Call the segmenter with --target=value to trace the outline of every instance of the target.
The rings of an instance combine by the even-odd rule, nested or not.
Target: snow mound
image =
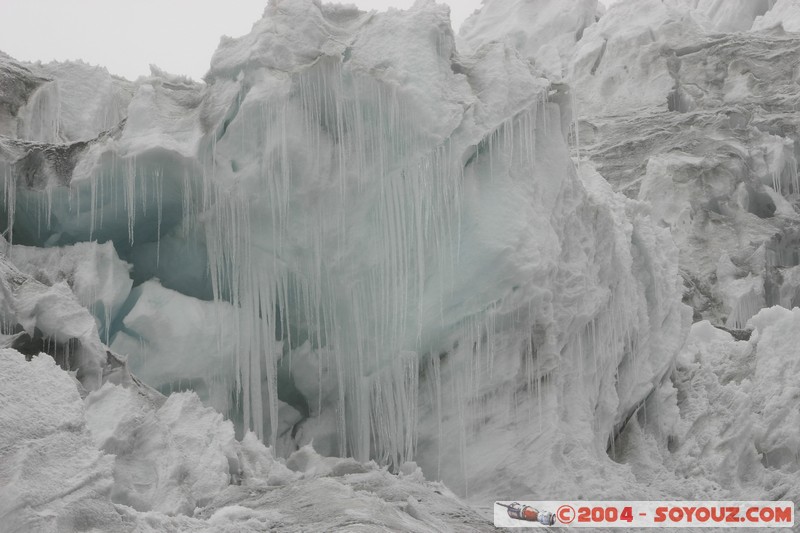
[[[32,531],[51,532],[77,530],[122,528],[122,521],[108,498],[113,484],[114,459],[97,449],[85,424],[82,401],[75,383],[69,374],[57,367],[53,359],[46,355],[38,356],[27,362],[20,352],[3,348],[0,352],[0,475],[0,516],[5,532]]]
[[[175,530],[210,531],[333,531],[361,527],[421,532],[485,530],[490,525],[462,504],[444,486],[424,482],[420,472],[409,464],[398,477],[372,464],[362,465],[350,459],[321,458],[309,446],[288,460],[288,467],[276,461],[268,449],[250,433],[240,442],[234,439],[232,424],[210,408],[205,408],[193,393],[172,394],[168,399],[137,385],[125,387],[108,383],[82,401],[74,380],[45,353],[26,362],[23,354],[5,348],[0,351],[0,490],[0,517],[7,532],[39,531],[44,532],[89,530],[126,532]],[[324,524],[319,521],[319,512],[329,517]]]

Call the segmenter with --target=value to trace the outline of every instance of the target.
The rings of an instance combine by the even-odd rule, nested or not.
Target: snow
[[[707,478],[740,493],[761,494],[771,500],[787,493],[787,499],[795,500],[798,489],[796,479],[797,426],[792,421],[797,415],[797,404],[786,399],[794,389],[791,377],[797,370],[791,355],[799,309],[770,308],[763,310],[752,319],[749,325],[756,328],[749,342],[737,341],[717,331],[712,334],[710,324],[703,322],[694,325],[684,355],[679,360],[677,385],[679,397],[683,394],[688,399],[681,408],[684,437],[679,439],[678,458],[686,454],[680,467],[688,469],[690,460],[704,470]]]
[[[134,389],[108,384],[86,397],[86,421],[99,448],[115,456],[114,485],[111,494],[112,501],[132,507],[140,511],[157,511],[168,515],[179,514],[191,515],[196,507],[204,507],[221,491],[227,487],[236,471],[231,472],[231,465],[237,465],[234,435],[232,424],[223,422],[218,412],[202,406],[197,396],[189,393],[173,393],[157,409]]]
[[[777,0],[772,8],[768,11],[755,19],[751,29],[755,31],[769,30],[779,28],[786,32],[791,32],[796,33],[800,32],[800,4],[795,0]]]
[[[0,516],[7,531],[62,531],[82,528],[119,527],[121,522],[108,498],[112,485],[113,459],[96,448],[85,425],[82,402],[72,378],[57,367],[53,359],[45,355],[26,362],[24,356],[14,350],[2,349],[0,354],[0,451]],[[49,512],[36,511],[45,507]]]
[[[80,62],[64,63],[52,63],[36,66],[33,70],[52,80],[39,88],[30,98],[26,107],[19,112],[20,123],[19,138],[47,142],[69,142],[89,140],[117,125],[128,113],[127,109],[133,94],[132,84],[111,76],[105,68],[93,66]]]
[[[750,30],[753,25],[755,19],[763,15],[771,9],[776,2],[772,0],[734,0],[730,1],[710,0],[670,0],[666,2],[678,8],[687,8],[690,15],[697,20],[708,30],[714,32],[741,32]]]
[[[175,530],[202,531],[320,531],[345,530],[355,524],[406,531],[481,531],[489,524],[460,502],[443,485],[426,483],[410,464],[398,478],[373,464],[362,465],[350,459],[322,458],[308,447],[285,463],[294,470],[275,460],[270,451],[249,432],[241,442],[234,439],[233,425],[212,409],[203,407],[194,393],[176,393],[167,398],[136,385],[125,387],[108,383],[82,400],[72,378],[43,353],[27,363],[23,355],[13,350],[0,350],[0,489],[0,514],[6,531],[152,531]],[[320,513],[330,518],[320,523]],[[338,512],[346,503],[349,512]]]
[[[581,39],[584,29],[592,25],[595,21],[599,4],[596,0],[571,0],[567,1],[541,0],[530,1],[516,0],[486,0],[480,9],[465,21],[460,28],[459,37],[474,50],[491,41],[504,41],[533,64],[545,66],[560,77],[562,68],[553,69],[557,61],[568,60],[576,42]]]
[[[309,0],[275,0],[247,36],[222,39],[203,85],[157,70],[131,84],[85,64],[25,65],[0,55],[0,175],[4,181],[5,236],[0,272],[3,347],[0,375],[0,424],[19,425],[17,440],[52,452],[36,469],[79,468],[82,476],[58,475],[79,488],[72,497],[45,497],[41,506],[18,513],[44,480],[17,448],[0,448],[0,472],[13,472],[22,491],[6,498],[0,512],[45,528],[137,530],[294,530],[376,528],[417,531],[484,530],[495,499],[785,499],[798,494],[794,345],[800,309],[763,308],[800,302],[796,72],[779,65],[796,58],[799,42],[788,33],[792,3],[687,0],[618,2],[605,12],[592,2],[490,0],[453,35],[446,6],[423,0],[408,9],[368,13]],[[61,400],[51,419],[40,386]],[[773,18],[786,15],[784,31],[765,31]],[[85,508],[95,522],[77,523]]]
[[[4,347],[19,347],[26,346],[35,353],[46,351],[55,357],[62,366],[75,372],[83,387],[89,390],[99,387],[102,382],[104,374],[112,370],[109,356],[100,340],[95,319],[79,302],[65,281],[61,280],[49,286],[28,277],[4,259],[0,263],[0,289],[3,299],[0,315]]]

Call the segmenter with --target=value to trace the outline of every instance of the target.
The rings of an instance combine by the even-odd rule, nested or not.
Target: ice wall
[[[563,465],[573,460],[611,467],[606,451],[629,414],[662,382],[682,342],[688,320],[677,285],[677,255],[667,232],[653,224],[648,206],[616,195],[590,165],[574,166],[567,143],[572,97],[508,42],[475,38],[469,51],[458,51],[445,6],[420,1],[411,10],[376,13],[300,0],[272,2],[248,36],[222,40],[203,86],[160,73],[138,81],[125,118],[108,130],[70,144],[43,144],[29,138],[0,138],[8,238],[30,245],[59,246],[89,240],[112,241],[137,283],[169,273],[172,287],[193,298],[207,296],[206,288],[180,284],[173,270],[208,271],[214,304],[233,311],[218,323],[217,352],[194,351],[198,361],[182,377],[218,371],[214,358],[231,352],[235,381],[230,392],[240,423],[283,454],[311,442],[318,451],[399,467],[410,459],[419,461],[428,477],[444,480],[462,494],[495,498],[500,494],[577,496],[583,473],[563,474]],[[179,379],[193,352],[165,339],[186,324],[186,316],[155,320],[154,299],[161,291],[150,280],[134,290],[111,323],[111,344],[132,354],[150,338],[171,382]]]
[[[797,366],[794,351],[798,321],[798,309],[789,310],[778,306],[760,310],[746,326],[753,329],[750,339],[738,339],[702,320],[693,325],[686,345],[679,356],[671,380],[653,395],[631,420],[618,440],[614,457],[631,472],[636,480],[675,497],[700,497],[704,494],[731,500],[744,497],[796,501],[800,487],[797,476],[798,463],[797,402],[788,398],[796,394]]]
[[[308,415],[296,425],[297,442],[311,441],[327,453],[374,457],[394,465],[419,455],[427,472],[469,491],[470,445],[498,437],[486,419],[518,420],[546,434],[551,428],[508,408],[508,399],[497,390],[519,388],[520,403],[546,419],[573,417],[592,454],[604,454],[615,427],[665,373],[680,343],[682,323],[668,235],[650,226],[645,212],[620,206],[611,214],[612,192],[588,194],[567,156],[560,94],[546,95],[547,81],[533,77],[530,65],[502,43],[488,43],[471,56],[457,55],[443,9],[434,5],[370,16],[298,4],[267,14],[250,36],[223,44],[212,62],[210,93],[239,95],[218,129],[209,156],[213,183],[220,188],[207,238],[218,287],[224,287],[243,311],[239,367],[251,369],[243,374],[245,417],[267,441],[277,441],[276,419],[280,420],[280,369],[286,369],[307,403]],[[295,66],[274,51],[294,44],[282,30],[300,16],[316,48],[299,48]],[[574,405],[572,387],[593,392]],[[539,398],[541,380],[560,383]],[[488,478],[489,466],[475,479],[479,491]],[[545,406],[546,398],[562,394],[568,399]],[[607,220],[602,232],[587,221]],[[432,392],[418,400],[417,387]],[[519,475],[520,489],[533,490]],[[444,444],[441,434],[459,436]]]
[[[800,98],[796,69],[791,66],[800,52],[800,41],[791,28],[791,13],[797,2],[757,2],[675,1],[625,1],[614,4],[597,24],[587,29],[576,47],[567,74],[577,105],[581,154],[589,159],[620,193],[651,203],[654,215],[669,228],[679,249],[686,304],[693,305],[696,317],[735,329],[742,327],[760,308],[780,303],[791,306],[796,288],[791,271],[797,264],[798,162],[800,139],[796,109]],[[777,19],[785,20],[786,29],[777,25]]]

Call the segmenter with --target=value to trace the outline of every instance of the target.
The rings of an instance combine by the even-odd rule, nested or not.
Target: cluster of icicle
[[[416,131],[406,103],[392,88],[344,72],[338,60],[324,60],[296,77],[288,100],[264,101],[259,115],[237,116],[238,129],[261,153],[255,186],[213,189],[207,240],[216,298],[229,297],[239,310],[238,385],[242,392],[245,423],[267,442],[276,443],[278,418],[277,365],[283,355],[291,359],[292,335],[301,323],[304,337],[327,361],[336,381],[338,395],[333,405],[317,405],[318,412],[336,412],[339,454],[397,464],[413,458],[418,414],[419,364],[436,340],[426,338],[425,331],[471,326],[444,323],[443,302],[450,287],[441,288],[437,309],[426,309],[426,275],[435,270],[447,281],[458,268],[461,221],[461,183],[464,163],[447,143],[433,146]],[[507,160],[518,157],[532,165],[538,103],[494,132],[478,150],[474,159]],[[302,175],[326,177],[315,192],[302,191]],[[337,263],[337,257],[363,249],[364,261],[357,265]],[[370,228],[353,228],[349,216],[370,222]],[[212,173],[219,163],[212,150],[205,165]],[[529,150],[511,153],[518,136]],[[471,331],[464,337],[478,341],[487,332]],[[432,315],[439,324],[425,323]]]
[[[481,142],[468,162],[462,160],[463,147],[452,151],[449,139],[434,145],[415,126],[410,104],[393,88],[343,70],[339,59],[325,58],[292,78],[287,96],[262,100],[259,114],[237,114],[242,94],[233,105],[226,120],[211,133],[201,159],[202,180],[194,181],[185,168],[177,181],[182,182],[184,226],[204,225],[215,299],[230,301],[237,310],[236,383],[231,385],[244,416],[244,425],[274,447],[278,437],[278,362],[291,368],[292,349],[306,340],[326,362],[320,366],[317,414],[337,417],[338,454],[398,465],[414,457],[421,401],[441,420],[444,402],[461,415],[460,440],[465,448],[471,416],[463,411],[492,378],[495,328],[493,306],[451,324],[444,305],[460,262],[462,190],[465,166],[476,165],[492,179],[510,179],[503,170],[533,167],[536,134],[548,129],[543,97],[499,127]],[[13,238],[15,207],[35,216],[40,228],[52,225],[53,195],[59,195],[78,221],[87,216],[90,240],[103,225],[109,209],[124,206],[129,245],[134,245],[137,218],[156,218],[159,236],[163,209],[165,171],[162,160],[119,155],[113,149],[104,154],[93,178],[65,187],[18,188],[19,176],[6,164],[4,186],[9,238]],[[629,331],[618,331],[617,325],[636,322],[618,317],[625,309],[611,304],[607,314],[590,323],[565,349],[579,366],[590,360],[619,364],[611,355],[632,342]],[[219,166],[231,164],[218,158],[217,145],[234,122],[243,147],[259,154],[241,181],[218,180]],[[442,339],[430,338],[430,333],[446,331],[474,350],[444,394],[438,353]],[[530,394],[542,394],[537,384],[543,374],[531,342],[524,354]],[[431,271],[443,280],[432,308],[425,281]],[[339,263],[336,258],[363,249],[364,262],[356,265]],[[323,403],[323,383],[332,379],[336,382],[336,399]],[[354,228],[347,219],[355,216],[370,223],[370,228]],[[425,375],[427,395],[420,396],[420,374]],[[321,177],[324,183],[304,184],[307,176]],[[603,373],[592,368],[595,381]],[[591,344],[594,356],[583,353]]]
[[[116,139],[104,139],[108,150],[99,157],[93,177],[60,188],[49,182],[19,187],[25,178],[7,163],[3,171],[9,241],[20,208],[44,228],[54,225],[53,204],[87,222],[89,240],[118,222],[118,210],[123,208],[129,245],[134,246],[140,220],[154,220],[159,237],[166,199],[179,190],[183,229],[204,228],[214,299],[231,302],[236,310],[236,383],[230,384],[245,426],[275,448],[279,435],[279,365],[291,371],[294,350],[306,342],[320,358],[315,415],[336,418],[338,455],[398,465],[414,457],[422,408],[439,420],[439,442],[443,441],[443,413],[457,413],[462,456],[476,419],[481,391],[494,378],[495,311],[503,301],[484,302],[467,317],[452,313],[447,307],[462,260],[463,184],[467,170],[489,180],[527,179],[512,173],[536,166],[536,135],[554,135],[547,121],[546,92],[484,137],[467,159],[471,141],[453,146],[452,136],[440,141],[420,130],[414,104],[397,88],[343,68],[342,57],[322,57],[282,81],[281,88],[240,113],[247,91],[244,86],[223,119],[207,133],[197,160],[186,164],[162,153],[129,156],[116,152]],[[551,352],[561,351],[581,373],[575,385],[599,392],[603,376],[635,365],[639,333],[651,327],[627,305],[638,297],[627,281],[598,314],[575,326],[572,337],[549,341]],[[542,410],[541,385],[551,368],[542,368],[531,336],[533,309],[519,312],[523,338],[513,350],[522,355],[528,386],[524,387]],[[618,404],[603,397],[591,398],[610,439]],[[468,356],[452,359],[445,383],[439,355],[455,341]],[[237,162],[236,151],[250,156]],[[324,384],[335,383],[333,394]]]

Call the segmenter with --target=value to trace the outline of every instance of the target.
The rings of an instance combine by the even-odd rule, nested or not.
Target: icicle
[[[412,458],[416,447],[418,358],[430,319],[444,321],[447,292],[455,286],[462,244],[462,163],[448,142],[431,148],[429,139],[418,138],[407,114],[408,105],[396,89],[344,72],[341,64],[325,59],[287,81],[287,96],[252,106],[247,113],[237,111],[211,139],[203,169],[202,202],[213,297],[228,300],[237,307],[236,386],[241,395],[245,424],[274,446],[277,435],[277,342],[291,349],[294,342],[290,319],[302,324],[312,348],[319,356],[317,414],[336,412],[338,452],[362,459],[373,457],[395,465]],[[432,356],[430,365],[431,401],[442,441],[444,400],[459,402],[459,446],[467,485],[468,437],[487,407],[483,400],[472,402],[495,376],[499,303],[464,321],[463,338],[475,341],[475,352],[462,348],[467,359],[444,384],[438,356]],[[504,164],[531,165],[535,158],[536,130],[548,116],[542,99],[488,135],[476,157],[487,159],[492,180],[506,179]],[[221,178],[227,153],[246,149],[258,150],[259,160],[242,179],[243,188]],[[142,175],[129,171],[124,191],[129,220],[129,240],[133,242],[134,192],[146,197]],[[542,420],[541,361],[526,353],[529,392],[537,395]],[[323,405],[323,358],[336,384],[334,406]],[[442,277],[443,292],[426,308],[426,279],[434,274]],[[340,259],[359,247],[369,251],[363,265],[342,265]],[[188,184],[184,186],[183,210],[187,215],[195,208]],[[305,180],[316,180],[325,188],[319,198],[309,194]],[[364,217],[374,226],[353,231],[354,216]],[[160,185],[155,184],[155,193],[160,227]],[[244,100],[244,90],[233,107],[239,110]],[[311,206],[296,203],[310,196]]]
[[[126,188],[124,189],[125,193],[124,197],[125,199],[128,228],[128,239],[131,246],[134,244],[134,229],[136,213],[136,196],[135,198],[136,189],[135,184],[137,171],[136,170],[136,157],[131,157],[126,160],[126,164],[124,176]]]
[[[578,167],[580,170],[581,161],[579,127],[579,115],[577,105],[577,100],[575,97],[575,88],[573,85],[570,89],[570,109],[572,117],[572,123],[574,134],[576,157]]]
[[[7,235],[6,237],[9,244],[13,244],[13,232],[15,216],[16,202],[16,180],[6,165],[4,175],[4,194],[7,211]]]

